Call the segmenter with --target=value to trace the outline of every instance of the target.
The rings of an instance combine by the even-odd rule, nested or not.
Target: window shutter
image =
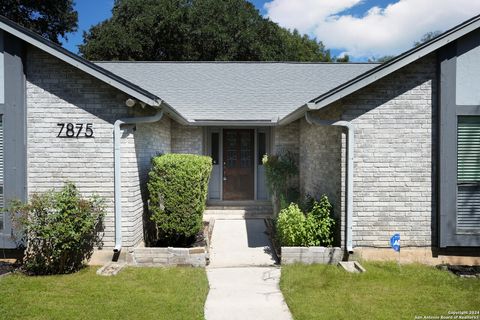
[[[459,116],[457,130],[457,220],[457,232],[480,232],[480,116]]]
[[[458,127],[457,146],[458,150],[457,157],[457,165],[458,183],[476,183],[480,182],[480,117],[476,116],[458,116]]]

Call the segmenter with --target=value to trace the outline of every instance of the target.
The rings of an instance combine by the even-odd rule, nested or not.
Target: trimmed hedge
[[[156,224],[159,238],[163,241],[169,243],[176,243],[182,240],[195,236],[202,228],[202,217],[205,209],[208,189],[208,184],[212,167],[212,161],[211,157],[186,154],[168,154],[152,158],[152,168],[149,174],[148,190],[149,192],[149,206],[151,214],[151,220]]]

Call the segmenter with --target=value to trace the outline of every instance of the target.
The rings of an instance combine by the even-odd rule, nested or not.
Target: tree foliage
[[[420,40],[414,42],[414,47],[417,47],[426,42],[436,37],[442,33],[443,32],[436,30],[438,31],[432,31],[428,32],[422,36]]]
[[[396,57],[397,56],[391,55],[384,55],[386,56],[376,57],[372,57],[368,59],[368,62],[373,63],[384,63],[389,61]]]
[[[0,3],[0,14],[56,43],[59,43],[59,36],[66,38],[66,33],[77,31],[78,15],[74,8],[74,0],[68,0],[2,0]]]
[[[112,12],[112,17],[93,27],[89,31],[84,33],[84,43],[78,47],[85,58],[92,60],[202,61],[331,61],[330,52],[319,42],[295,31],[291,32],[280,27],[275,23],[261,16],[258,10],[249,1],[240,0],[116,0]]]

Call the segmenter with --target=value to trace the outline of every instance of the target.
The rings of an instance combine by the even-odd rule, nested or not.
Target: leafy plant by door
[[[268,188],[276,203],[277,208],[284,209],[289,203],[298,201],[299,194],[298,190],[292,186],[292,180],[296,178],[298,174],[298,169],[294,154],[290,152],[286,152],[278,155],[264,155],[262,162],[265,168],[265,172]]]

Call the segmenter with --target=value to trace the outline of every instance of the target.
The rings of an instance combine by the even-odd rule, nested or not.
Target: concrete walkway
[[[214,268],[223,267],[258,266],[273,266],[276,262],[272,254],[270,242],[266,230],[264,219],[237,219],[235,220],[216,220],[214,226],[211,242],[210,259],[210,267]]]
[[[291,320],[292,318],[279,287],[280,274],[281,270],[275,263],[263,219],[241,219],[237,220],[216,220],[212,237],[210,257],[210,264],[207,268],[207,273],[210,289],[205,306],[205,316],[207,320],[241,319],[278,320]]]

